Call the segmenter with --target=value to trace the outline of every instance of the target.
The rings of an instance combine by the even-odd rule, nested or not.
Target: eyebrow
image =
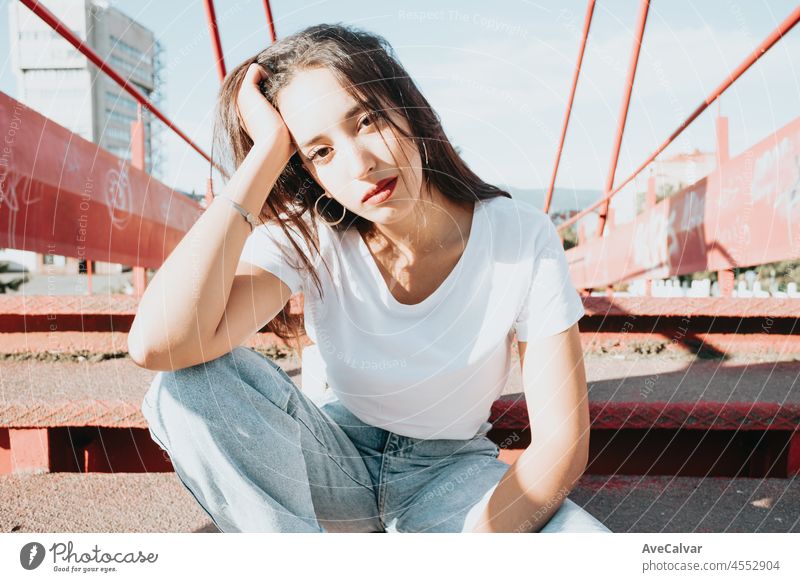
[[[351,118],[357,113],[363,109],[361,105],[357,103],[346,112],[342,120],[346,120]],[[317,141],[323,139],[325,136],[324,132],[310,139],[300,146],[301,148],[305,148]]]

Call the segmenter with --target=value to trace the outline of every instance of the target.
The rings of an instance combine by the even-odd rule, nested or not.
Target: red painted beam
[[[0,332],[11,333],[24,333],[45,332],[56,333],[73,331],[118,332],[127,332],[136,313],[138,301],[135,297],[123,295],[83,296],[36,296],[0,295]],[[290,309],[292,313],[300,313],[302,309],[302,296],[296,295],[290,299]]]
[[[0,129],[10,142],[0,165],[0,237],[5,247],[66,256],[154,268],[158,268],[201,214],[202,208],[191,199],[172,190],[145,173],[0,92]]]
[[[723,163],[709,175],[639,214],[632,222],[620,225],[601,239],[594,239],[566,251],[573,284],[578,288],[602,288],[613,283],[642,279],[660,278],[702,271],[718,271],[797,258],[800,227],[800,198],[796,194],[800,178],[800,166],[795,162],[800,156],[800,119],[799,117],[741,154]]]
[[[597,297],[583,297],[586,314],[580,323],[581,331],[612,334],[645,333],[656,335],[662,331],[667,332],[678,324],[685,326],[687,318],[695,321],[690,331],[694,333],[730,333],[771,335],[773,339],[780,334],[800,335],[797,323],[797,307],[794,301],[774,298],[760,299],[728,298],[679,298]],[[135,297],[124,295],[92,296],[38,296],[0,295],[0,332],[9,333],[74,332],[105,331],[126,332],[136,312],[138,301]],[[291,313],[302,313],[303,295],[297,294],[290,299]],[[712,322],[704,327],[697,325],[697,321]]]
[[[79,429],[82,434],[91,438],[79,451],[82,463],[81,472],[88,473],[98,473],[168,472],[174,470],[169,455],[154,442],[148,430],[138,429],[128,430],[93,427]]]
[[[791,477],[800,476],[800,429],[796,429],[790,438],[788,454],[787,453],[788,476]]]
[[[17,474],[50,472],[50,442],[48,436],[48,430],[44,428],[11,428],[7,431],[9,435],[11,463],[10,472]]]
[[[10,443],[9,429],[5,427],[0,427],[0,474],[10,474],[12,470],[11,450]]]
[[[752,299],[746,298],[672,298],[584,296],[582,300],[587,317],[651,316],[660,317],[674,317],[679,316],[729,318],[797,318],[797,303],[791,300],[775,298]],[[0,295],[0,321],[7,315],[24,315],[28,317],[46,316],[51,314],[62,315],[78,314],[89,315],[135,315],[139,300],[129,295],[77,296],[38,296]],[[292,314],[302,312],[303,302],[301,293],[291,297]]]
[[[591,428],[596,429],[670,429],[703,430],[780,430],[795,431],[800,424],[800,405],[796,404],[719,402],[676,403],[662,402],[590,402]],[[490,420],[495,430],[526,430],[530,428],[527,408],[524,397],[516,400],[500,399],[493,403]]]
[[[751,318],[796,318],[798,314],[798,303],[792,300],[779,298],[733,298],[711,297],[707,298],[675,297],[671,298],[651,297],[627,297],[619,296],[613,297],[590,296],[582,298],[587,316],[671,316]]]

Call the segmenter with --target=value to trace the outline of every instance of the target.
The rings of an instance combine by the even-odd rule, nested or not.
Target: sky
[[[315,24],[334,21],[354,25],[385,37],[442,120],[446,133],[475,172],[490,183],[528,189],[548,187],[579,47],[586,5],[583,0],[529,2],[516,0],[494,3],[472,0],[431,3],[427,1],[387,2],[272,0],[271,5],[279,38]],[[616,179],[626,178],[797,5],[790,0],[670,0],[651,3]],[[557,182],[560,189],[601,189],[606,182],[639,4],[636,0],[598,0]],[[214,105],[219,83],[213,59],[202,2],[117,0],[110,3],[154,32],[163,45],[166,86],[162,110],[206,151],[210,148]],[[718,110],[729,117],[731,155],[746,149],[800,115],[800,25],[777,44],[714,105],[691,126],[663,155],[701,150],[715,151],[714,120]],[[225,58],[229,69],[264,48],[270,42],[262,0],[215,1]],[[165,131],[166,158],[161,181],[185,191],[204,191],[208,163],[176,137]],[[8,53],[8,3],[15,0],[0,0],[0,90],[16,97],[16,83]]]

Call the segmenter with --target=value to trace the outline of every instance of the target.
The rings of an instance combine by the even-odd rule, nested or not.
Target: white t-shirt
[[[320,248],[330,272],[316,259],[315,268],[320,277],[323,291],[322,301],[310,276],[297,269],[300,260],[277,224],[261,225],[248,237],[241,260],[260,266],[282,279],[293,292],[304,291],[305,332],[318,347],[326,366],[327,383],[339,400],[356,416],[367,423],[404,436],[429,439],[467,439],[475,436],[509,378],[514,331],[519,341],[532,341],[565,331],[584,315],[583,303],[570,280],[565,253],[555,228],[548,216],[530,204],[501,196],[476,203],[469,239],[457,265],[433,294],[417,305],[401,304],[392,296],[366,244],[355,229],[341,233],[320,225]],[[299,234],[294,239],[306,250]]]

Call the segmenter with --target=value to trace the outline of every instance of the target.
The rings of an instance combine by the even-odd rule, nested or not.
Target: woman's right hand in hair
[[[266,78],[267,73],[260,65],[253,63],[248,68],[236,99],[236,107],[241,125],[255,144],[268,143],[281,146],[289,153],[292,148],[290,134],[280,114],[269,102],[260,91],[259,82]]]

